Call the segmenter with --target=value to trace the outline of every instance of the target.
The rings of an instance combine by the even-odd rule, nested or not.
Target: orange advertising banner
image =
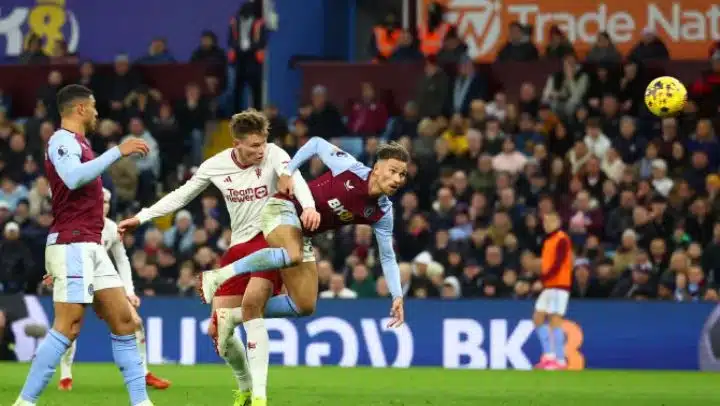
[[[706,59],[712,42],[720,40],[720,5],[711,0],[664,0],[648,1],[626,0],[459,0],[440,0],[449,8],[445,20],[456,25],[461,36],[467,41],[471,56],[482,61],[492,61],[507,40],[508,24],[514,21],[533,26],[533,39],[542,56],[549,39],[549,30],[552,25],[557,25],[564,31],[575,48],[581,55],[591,48],[598,32],[607,31],[619,50],[626,54],[640,38],[643,28],[653,29],[665,43],[673,59]],[[425,7],[433,0],[424,0],[417,2],[420,6],[419,18],[426,16]]]

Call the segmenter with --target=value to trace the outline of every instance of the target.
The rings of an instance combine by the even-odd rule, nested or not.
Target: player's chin
[[[385,194],[391,196],[397,193],[399,189],[399,187],[388,187],[385,192]]]

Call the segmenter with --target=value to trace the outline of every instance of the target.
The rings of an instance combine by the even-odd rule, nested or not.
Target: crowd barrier
[[[455,301],[409,300],[406,304],[407,324],[397,329],[386,328],[389,300],[321,300],[313,317],[295,320],[277,319],[267,321],[271,339],[271,363],[279,365],[324,365],[388,367],[437,366],[448,368],[495,369],[530,369],[540,354],[531,319],[534,304],[530,301],[480,300]],[[568,337],[566,349],[572,369],[594,368],[692,370],[717,368],[720,351],[720,307],[714,310],[714,304],[693,303],[572,301],[565,327]],[[139,310],[145,321],[149,363],[195,364],[220,362],[207,335],[209,308],[194,299],[146,298]],[[21,360],[31,359],[37,341],[24,335],[24,326],[30,323],[46,324],[51,320],[52,304],[48,298],[15,296],[0,298],[0,306],[9,312],[18,341],[18,355]],[[93,362],[112,362],[107,327],[89,311],[79,340],[78,361]]]

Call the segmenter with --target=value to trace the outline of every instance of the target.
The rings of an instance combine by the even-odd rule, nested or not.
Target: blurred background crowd
[[[271,102],[262,104],[264,47],[273,38],[251,2],[231,18],[228,44],[218,44],[216,33],[205,31],[190,61],[175,61],[169,40],[160,37],[151,42],[148,54],[132,62],[126,54],[117,55],[110,69],[100,72],[80,55],[69,54],[62,40],[47,54],[38,37],[30,37],[17,64],[50,64],[46,83],[38,87],[33,115],[15,114],[12,96],[0,91],[0,293],[48,293],[41,285],[45,239],[52,220],[48,183],[44,175],[44,146],[58,125],[54,94],[66,83],[81,83],[95,90],[101,121],[96,133],[88,135],[98,155],[127,136],[143,137],[154,149],[148,157],[121,159],[102,179],[113,194],[112,219],[129,217],[188,179],[208,152],[208,136],[231,113],[249,105],[265,111],[272,122],[270,139],[292,154],[314,135],[330,140],[371,166],[379,143],[391,140],[402,142],[412,153],[408,185],[395,198],[395,235],[404,291],[409,298],[534,298],[542,288],[533,267],[543,241],[542,214],[558,210],[575,247],[574,297],[680,301],[717,300],[720,283],[720,145],[716,134],[720,101],[720,45],[708,50],[707,70],[687,85],[691,95],[683,115],[659,120],[644,108],[644,89],[653,77],[652,64],[672,57],[660,38],[649,28],[628,54],[620,54],[609,35],[601,32],[589,52],[577,52],[561,28],[552,25],[545,50],[535,46],[532,28],[512,21],[508,41],[498,52],[497,63],[523,62],[530,71],[539,61],[556,60],[558,68],[541,87],[518,76],[519,94],[513,98],[471,58],[457,28],[445,22],[443,7],[431,4],[426,22],[404,30],[396,13],[387,13],[368,35],[368,64],[423,64],[423,72],[410,101],[397,107],[374,82],[357,83],[358,96],[337,105],[325,83],[317,82],[294,116],[284,117]],[[209,190],[167,221],[148,225],[124,239],[140,295],[193,295],[194,273],[213,268],[230,243],[229,220],[220,192]],[[370,227],[352,226],[315,238],[322,298],[388,297]],[[182,97],[170,98],[148,84],[140,68],[148,64],[189,63],[203,65],[202,81],[175,84],[183,88]],[[302,170],[310,180],[326,170],[316,159]],[[78,70],[70,81],[55,65]]]

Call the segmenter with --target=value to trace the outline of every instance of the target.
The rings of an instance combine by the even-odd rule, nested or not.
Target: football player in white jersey
[[[120,222],[119,229],[122,234],[152,219],[170,214],[187,205],[212,183],[222,192],[230,215],[232,232],[231,247],[221,259],[221,264],[229,264],[268,246],[261,231],[261,211],[267,200],[276,193],[278,180],[286,172],[285,168],[291,157],[281,148],[267,142],[269,126],[267,118],[261,113],[251,109],[234,115],[230,123],[234,146],[219,153],[203,162],[190,180],[148,208],[144,208],[134,217]],[[218,353],[232,369],[238,382],[238,389],[235,393],[235,406],[242,406],[251,398],[253,406],[263,406],[267,404],[266,393],[268,362],[265,349],[257,349],[255,343],[267,342],[267,334],[262,317],[264,312],[271,311],[273,300],[262,309],[255,306],[241,308],[245,296],[254,303],[266,303],[270,297],[280,292],[283,284],[277,272],[258,272],[245,277],[232,278],[221,286],[212,301],[213,320],[208,331],[214,340]],[[304,210],[301,219],[308,228],[316,229],[320,220],[308,185],[297,171],[292,178],[296,196]],[[232,329],[224,329],[223,334],[217,334],[218,318],[222,319],[221,326],[234,325],[249,321],[243,325],[247,335],[248,346],[247,359],[242,342],[232,334]],[[304,262],[315,262],[311,241],[306,239]]]
[[[116,268],[124,284],[131,310],[133,321],[137,326],[136,337],[139,354],[142,361],[145,374],[146,385],[158,389],[166,389],[171,385],[170,381],[158,377],[148,371],[146,355],[145,331],[141,318],[135,309],[140,306],[140,300],[135,293],[130,262],[127,256],[125,248],[118,232],[118,227],[116,223],[107,217],[110,208],[111,192],[103,187],[104,209],[104,226],[102,230],[102,245],[110,254],[114,260]],[[72,365],[77,345],[77,339],[71,345],[61,359],[61,378],[58,386],[60,390],[67,391],[72,390],[73,383],[72,372]],[[51,283],[51,279],[45,278],[46,283]]]

